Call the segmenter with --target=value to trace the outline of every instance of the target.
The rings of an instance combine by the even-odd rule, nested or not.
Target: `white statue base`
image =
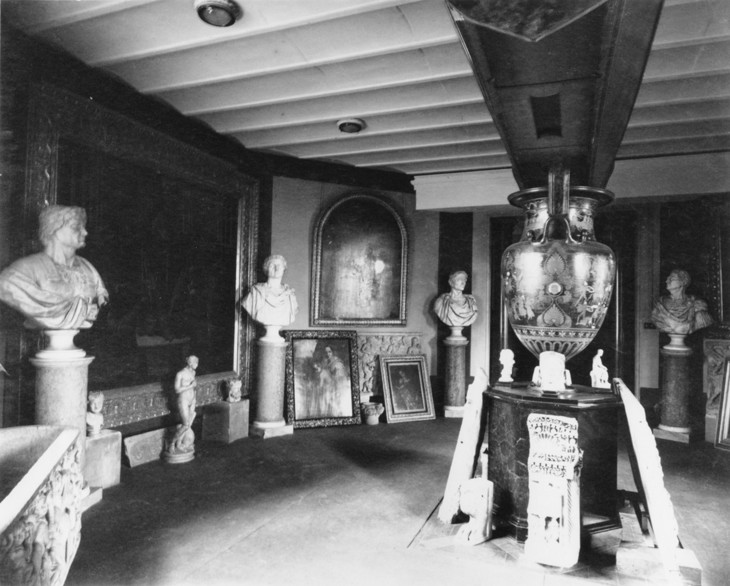
[[[673,350],[682,352],[690,350],[688,346],[685,343],[686,334],[668,333],[667,334],[670,338],[670,343],[662,347],[668,350]]]
[[[265,325],[265,335],[259,339],[261,342],[274,343],[279,343],[284,342],[284,338],[280,335],[280,331],[282,326],[278,325]]]
[[[449,336],[444,340],[459,341],[465,341],[468,339],[462,334],[463,326],[450,326],[451,331]]]
[[[572,379],[569,370],[565,369],[565,355],[558,352],[550,351],[545,351],[540,353],[539,360],[539,366],[534,369],[532,382],[535,386],[539,387],[542,392],[554,393],[565,392],[567,386],[572,385]]]
[[[444,406],[444,418],[463,418],[464,414],[465,408],[464,406]]]
[[[43,330],[47,343],[46,348],[36,353],[36,357],[41,359],[46,358],[54,360],[80,358],[86,357],[86,352],[82,349],[76,347],[73,341],[75,336],[79,333],[79,329],[71,329],[67,330]]]

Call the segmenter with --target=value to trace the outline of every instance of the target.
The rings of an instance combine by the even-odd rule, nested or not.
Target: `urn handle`
[[[579,242],[572,238],[570,223],[568,217],[569,208],[570,182],[570,170],[565,168],[562,165],[552,166],[549,172],[548,185],[548,212],[549,216],[544,225],[542,235],[539,244],[544,244],[551,240],[558,240],[560,236],[549,237],[549,235],[560,230],[561,228],[565,231],[564,241],[568,244],[576,244]],[[556,223],[558,226],[553,228]]]

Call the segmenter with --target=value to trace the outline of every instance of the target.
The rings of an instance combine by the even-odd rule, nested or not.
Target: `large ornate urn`
[[[595,240],[593,218],[595,209],[612,201],[613,194],[605,190],[589,187],[570,187],[569,175],[551,172],[548,187],[533,188],[514,193],[508,197],[511,204],[522,208],[525,212],[525,225],[521,240],[507,248],[503,254],[501,269],[503,296],[509,321],[519,340],[537,357],[544,351],[554,351],[565,355],[566,360],[578,354],[593,340],[606,315],[615,279],[615,256],[609,247]]]

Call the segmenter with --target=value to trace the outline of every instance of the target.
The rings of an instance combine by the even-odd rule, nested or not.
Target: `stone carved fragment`
[[[535,413],[531,413],[527,420],[530,442],[530,450],[528,460],[529,483],[528,522],[528,535],[525,545],[525,555],[534,561],[542,564],[561,567],[570,567],[577,563],[580,549],[581,518],[580,513],[580,472],[582,464],[582,452],[578,447],[578,424],[576,419],[563,416]]]
[[[55,586],[63,584],[79,545],[81,524],[81,503],[83,483],[79,462],[78,444],[74,443],[50,474],[46,482],[23,512],[0,537],[0,584],[34,584]]]
[[[377,360],[379,355],[415,355],[422,354],[421,346],[420,333],[406,333],[404,334],[358,334],[358,360],[360,387],[361,396],[368,396],[376,394],[382,394],[382,387]]]
[[[705,391],[707,395],[706,412],[707,415],[717,415],[719,407],[722,389],[724,366],[725,361],[730,359],[730,339],[726,340],[705,340],[704,345],[705,367]]]

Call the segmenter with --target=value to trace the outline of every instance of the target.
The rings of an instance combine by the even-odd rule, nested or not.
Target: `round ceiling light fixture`
[[[213,26],[222,27],[232,26],[243,14],[241,7],[232,0],[195,0],[195,8],[201,20]]]
[[[340,132],[351,134],[357,133],[361,131],[365,128],[366,124],[362,119],[356,118],[346,118],[337,121],[337,126]]]

